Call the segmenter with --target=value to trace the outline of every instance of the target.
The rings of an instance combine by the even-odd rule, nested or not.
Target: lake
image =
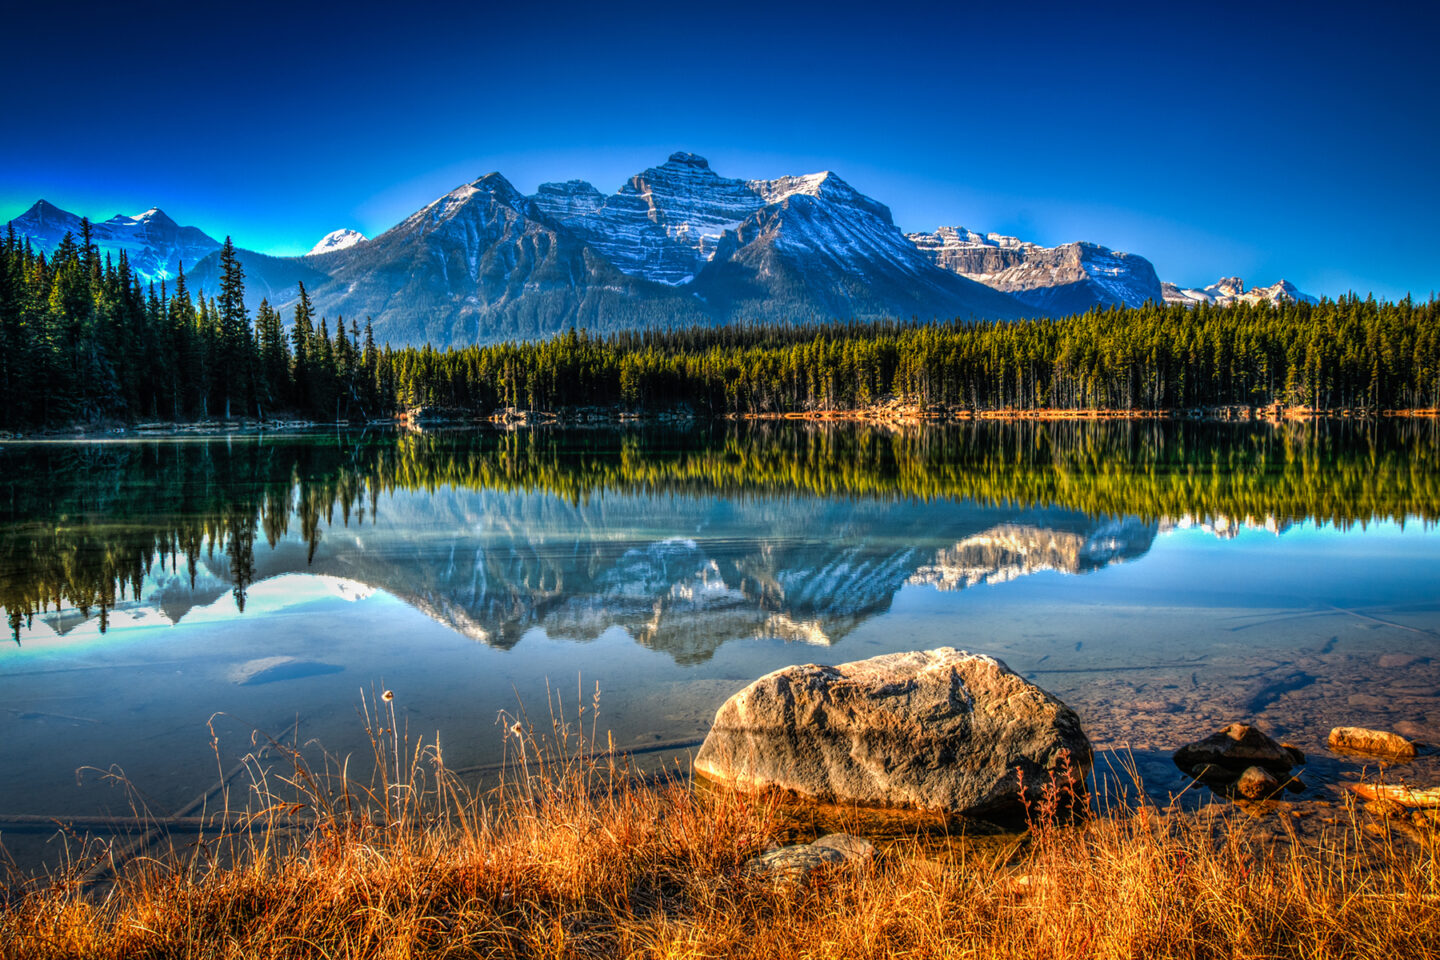
[[[793,422],[662,427],[330,433],[0,444],[0,597],[10,634],[0,652],[0,839],[23,870],[60,856],[54,830],[6,830],[6,817],[175,814],[210,789],[263,734],[280,736],[298,723],[300,741],[339,757],[369,758],[361,706],[387,689],[410,736],[439,737],[448,766],[487,777],[503,756],[505,723],[519,710],[548,728],[551,710],[599,704],[598,728],[645,766],[684,764],[721,702],[757,676],[790,663],[840,663],[895,651],[947,645],[995,655],[1075,708],[1096,745],[1130,761],[1159,799],[1185,786],[1169,752],[1237,718],[1310,752],[1307,780],[1319,791],[1357,775],[1362,765],[1323,750],[1331,726],[1383,726],[1428,742],[1440,741],[1440,437],[1434,420],[1312,423],[997,422],[902,428]],[[1433,786],[1438,769],[1430,755],[1397,771]]]

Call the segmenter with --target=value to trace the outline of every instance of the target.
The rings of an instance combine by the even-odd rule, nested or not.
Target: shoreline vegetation
[[[595,741],[593,709],[541,736],[522,716],[506,718],[507,765],[498,786],[482,792],[447,769],[437,744],[411,741],[387,694],[361,706],[373,750],[368,781],[357,776],[358,760],[327,757],[315,766],[301,749],[271,742],[272,761],[250,758],[248,802],[217,794],[223,827],[144,846],[69,836],[67,865],[39,878],[10,877],[0,885],[0,958],[166,958],[686,957],[867,958],[893,956],[1025,958],[1262,956],[1313,959],[1435,956],[1440,950],[1440,885],[1434,824],[1410,829],[1351,801],[1304,821],[1313,827],[1302,836],[1283,802],[1175,804],[1160,808],[1123,790],[1073,803],[1055,783],[1027,808],[1018,834],[913,827],[876,837],[873,857],[799,873],[773,872],[756,861],[775,846],[810,841],[823,827],[796,820],[772,797],[691,786],[683,776],[639,778],[614,750],[585,751]]]
[[[600,426],[693,423],[700,419],[686,406],[662,411],[639,411],[623,408],[501,409],[488,414],[452,409],[413,408],[389,417],[366,420],[250,419],[134,422],[103,421],[89,425],[78,424],[29,432],[0,431],[0,442],[69,439],[91,441],[112,437],[161,438],[221,434],[299,433],[324,429],[392,427],[413,431],[459,427],[499,426],[504,428]],[[1235,405],[1187,409],[1046,408],[981,410],[890,399],[869,406],[718,414],[714,419],[722,421],[792,421],[906,426],[975,422],[1156,421],[1278,424],[1319,420],[1440,419],[1440,407],[1369,410],[1362,409]]]
[[[0,243],[0,430],[22,434],[73,427],[128,428],[144,423],[307,421],[361,423],[431,417],[535,419],[541,410],[573,418],[589,410],[623,418],[687,415],[698,419],[759,416],[862,417],[911,406],[923,420],[942,410],[973,417],[1170,416],[1252,415],[1375,418],[1387,411],[1432,415],[1440,405],[1440,300],[1384,302],[1352,295],[1320,302],[1095,309],[1080,315],[1001,322],[977,320],[826,322],[656,328],[598,337],[575,328],[543,341],[518,341],[506,330],[474,331],[489,344],[449,349],[389,345],[368,320],[318,317],[302,285],[289,318],[262,301],[253,317],[246,305],[243,269],[227,239],[217,291],[191,291],[183,274],[172,285],[142,286],[125,259],[101,258],[85,224],[80,237],[67,237],[48,259],[10,233]]]

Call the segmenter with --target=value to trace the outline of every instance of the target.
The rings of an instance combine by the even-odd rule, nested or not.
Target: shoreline
[[[301,419],[173,421],[79,425],[31,431],[0,431],[0,442],[75,440],[93,441],[173,438],[195,436],[285,434],[334,429],[351,430],[390,428],[417,431],[455,427],[495,426],[507,429],[543,426],[580,426],[689,424],[703,421],[756,422],[789,421],[910,425],[976,422],[1078,422],[1142,421],[1282,424],[1286,422],[1335,421],[1374,421],[1392,419],[1440,419],[1440,408],[1410,408],[1373,411],[1352,409],[1238,405],[1183,409],[1057,408],[979,410],[967,408],[892,402],[868,407],[733,413],[698,416],[687,410],[643,412],[617,409],[505,410],[489,414],[408,412],[394,417],[354,421],[318,421]]]

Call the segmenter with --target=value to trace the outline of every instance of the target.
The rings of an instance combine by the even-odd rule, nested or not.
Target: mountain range
[[[288,314],[302,282],[321,315],[372,319],[381,342],[453,346],[549,336],[575,325],[601,333],[633,328],[840,319],[1010,319],[1156,302],[1224,304],[1283,298],[1313,300],[1285,282],[1248,291],[1236,277],[1197,291],[1161,283],[1148,259],[1083,241],[1051,247],[956,226],[906,235],[894,224],[890,209],[829,172],[759,181],[721,177],[700,156],[679,151],[608,194],[581,180],[541,184],[534,195],[524,195],[497,172],[457,187],[372,240],[348,228],[329,233],[305,255],[285,258],[239,249],[251,310],[263,299]],[[172,281],[183,264],[191,289],[214,293],[219,285],[218,241],[153,209],[134,217],[118,216],[91,226],[95,244],[115,257],[122,251],[143,282]],[[41,251],[51,254],[67,232],[79,237],[81,218],[41,200],[9,225]]]

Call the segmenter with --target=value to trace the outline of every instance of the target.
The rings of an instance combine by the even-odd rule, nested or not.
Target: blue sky
[[[1431,4],[1023,4],[1010,13],[1003,4],[511,4],[302,5],[260,2],[240,8],[168,4],[29,6],[7,12],[6,68],[12,109],[0,147],[0,223],[41,198],[97,219],[159,206],[178,220],[267,253],[301,253],[331,229],[349,226],[373,236],[457,184],[497,169],[528,193],[542,181],[585,178],[607,191],[679,148],[705,155],[719,174],[757,178],[830,169],[886,204],[906,231],[960,224],[1051,244],[1085,238],[1148,256],[1164,279],[1199,286],[1227,273],[1268,284],[1283,276],[1314,294],[1426,295],[1440,286],[1434,217],[1440,210],[1440,85],[1432,60],[1440,15]]]

